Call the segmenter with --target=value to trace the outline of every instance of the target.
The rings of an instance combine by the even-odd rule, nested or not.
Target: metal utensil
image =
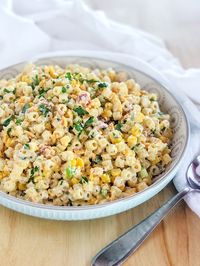
[[[182,200],[185,195],[191,192],[200,192],[200,155],[192,161],[187,170],[186,176],[188,184],[189,185],[170,199],[161,207],[145,219],[122,235],[107,246],[103,249],[93,258],[92,262],[92,266],[115,266],[120,265],[123,261],[127,259],[129,255],[135,251],[150,234],[155,228],[163,219],[174,206],[181,200]]]

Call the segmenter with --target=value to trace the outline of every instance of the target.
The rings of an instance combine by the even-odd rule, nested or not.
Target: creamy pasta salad
[[[79,65],[68,65],[65,69],[58,66],[41,66],[29,65],[18,75],[12,79],[0,81],[0,190],[17,197],[34,202],[46,204],[76,206],[102,203],[131,195],[148,187],[152,182],[153,178],[161,173],[171,161],[170,152],[170,142],[173,134],[170,124],[170,116],[160,110],[156,94],[147,92],[124,72],[117,72],[111,68],[103,70],[87,68]]]

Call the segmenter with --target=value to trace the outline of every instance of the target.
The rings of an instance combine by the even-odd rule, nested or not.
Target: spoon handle
[[[93,258],[92,263],[93,266],[116,266],[121,264],[130,254],[134,252],[149,235],[174,206],[191,190],[188,187],[183,190],[170,199],[161,207],[145,219],[131,229],[115,240],[103,249]]]

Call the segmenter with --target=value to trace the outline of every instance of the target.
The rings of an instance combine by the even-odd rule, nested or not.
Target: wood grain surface
[[[124,213],[110,217],[98,220],[79,222],[61,222],[44,220],[23,215],[12,211],[0,206],[0,265],[3,266],[77,266],[88,266],[93,256],[106,245],[135,224],[139,222],[154,210],[164,203],[168,198],[176,193],[172,184],[171,184],[152,199],[138,207]],[[200,67],[200,58],[199,54],[200,48],[200,0],[194,0],[190,1],[172,0],[151,1],[149,0],[87,0],[86,2],[95,9],[103,9],[110,17],[156,34],[164,39],[166,44],[173,54],[179,58],[182,64],[186,67]],[[144,243],[124,264],[126,266],[200,266],[199,252],[200,230],[200,221],[194,213],[182,202],[156,229],[152,234]]]

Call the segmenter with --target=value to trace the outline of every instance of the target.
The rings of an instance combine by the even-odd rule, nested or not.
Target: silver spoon
[[[182,200],[185,195],[191,192],[200,192],[200,155],[192,161],[187,170],[186,176],[188,184],[189,185],[170,199],[161,207],[145,219],[122,235],[107,246],[103,249],[93,258],[92,262],[92,266],[114,266],[121,265],[121,263],[127,259],[129,255],[135,251],[150,234],[155,228],[163,219],[174,206],[181,200]]]

